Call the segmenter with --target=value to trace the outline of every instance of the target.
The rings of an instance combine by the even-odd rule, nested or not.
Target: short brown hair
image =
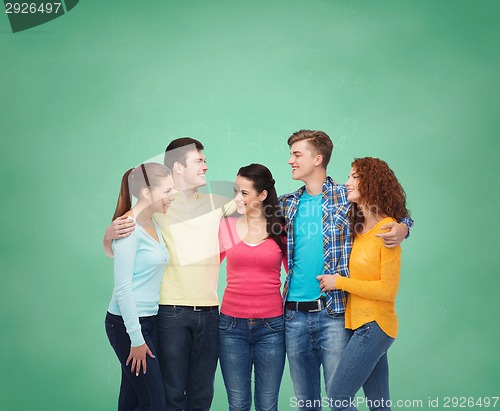
[[[204,148],[203,144],[197,140],[189,137],[183,137],[172,140],[166,148],[165,152],[164,161],[165,166],[172,170],[175,162],[180,162],[183,166],[187,166],[186,160],[188,153],[195,150],[202,151]]]
[[[320,154],[323,159],[321,163],[322,167],[326,169],[330,160],[334,145],[329,136],[324,132],[320,130],[310,130],[304,129],[296,132],[292,134],[289,138],[287,142],[290,148],[294,143],[299,141],[306,140],[312,148],[315,154]]]

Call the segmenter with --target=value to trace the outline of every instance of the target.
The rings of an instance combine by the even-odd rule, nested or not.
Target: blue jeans
[[[217,307],[209,311],[195,311],[190,307],[160,305],[158,314],[159,352],[159,360],[164,382],[168,411],[209,411],[212,402],[214,391],[214,382],[218,356],[218,327],[219,315]]]
[[[131,372],[131,363],[128,367],[125,364],[130,352],[131,342],[126,330],[122,317],[108,312],[105,319],[105,327],[108,338],[118,358],[121,365],[121,384],[118,403],[118,410],[123,411],[131,411],[135,410],[148,411],[164,411],[166,406],[165,401],[165,396],[158,359],[146,356],[147,371],[145,375],[141,370],[138,376]],[[156,316],[142,317],[139,319],[143,336],[149,348],[156,357],[157,336],[156,321]]]
[[[322,364],[327,395],[331,398],[333,394],[333,378],[337,365],[346,346],[353,332],[345,328],[344,314],[329,314],[326,309],[316,312],[296,311],[285,309],[285,320],[286,348],[292,382],[294,387],[295,399],[290,403],[302,411],[322,411],[321,403],[320,368]]]
[[[370,410],[390,410],[389,381],[389,373],[387,355],[387,351],[394,341],[394,339],[385,334],[374,320],[356,329],[343,354],[334,376],[332,397],[336,410],[356,410],[353,401],[357,392],[362,386],[366,397],[366,404]]]
[[[231,317],[221,313],[219,323],[219,352],[221,369],[228,397],[229,411],[250,411],[252,403],[251,378],[253,365],[255,378],[255,411],[278,411],[278,403],[279,391],[285,363],[285,345],[284,322],[282,316],[264,319],[247,319]]]

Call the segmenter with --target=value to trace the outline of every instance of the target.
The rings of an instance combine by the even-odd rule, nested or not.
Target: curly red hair
[[[397,221],[401,221],[402,217],[409,217],[409,212],[406,207],[406,193],[395,175],[386,162],[377,158],[367,157],[363,158],[357,158],[351,163],[353,170],[358,176],[358,189],[361,198],[359,202],[368,207],[371,212],[388,216],[393,218]],[[353,202],[353,207],[350,215],[351,223],[351,227],[354,233],[358,233],[363,225],[364,218],[357,204]]]

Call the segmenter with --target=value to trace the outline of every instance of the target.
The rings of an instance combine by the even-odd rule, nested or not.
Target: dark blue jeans
[[[251,387],[252,375],[252,366],[254,367],[255,397],[255,411],[277,411],[279,393],[285,362],[285,341],[284,320],[282,316],[264,319],[247,319],[231,317],[221,313],[219,324],[219,354],[222,373],[228,396],[229,411],[250,411],[252,403],[252,391]]]
[[[214,391],[214,382],[218,356],[218,329],[219,315],[217,307],[209,311],[195,311],[190,307],[160,305],[158,316],[159,350],[159,360],[164,382],[168,411],[209,411],[212,402]]]
[[[121,365],[122,376],[118,404],[118,410],[123,411],[165,411],[165,396],[158,359],[146,356],[147,368],[146,375],[141,371],[138,376],[131,372],[131,363],[128,367],[125,364],[130,352],[131,342],[126,330],[122,317],[108,312],[105,319],[105,327],[108,338],[118,358]],[[141,330],[146,343],[156,358],[157,335],[156,316],[140,317]]]
[[[333,398],[335,410],[357,410],[355,400],[356,393],[362,386],[366,397],[366,404],[370,410],[391,410],[391,405],[389,391],[389,373],[387,355],[387,351],[394,341],[394,339],[385,334],[374,320],[356,329],[345,349],[336,370],[333,380]]]

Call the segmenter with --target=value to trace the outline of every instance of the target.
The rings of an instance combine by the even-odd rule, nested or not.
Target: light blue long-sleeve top
[[[160,286],[164,270],[168,263],[170,258],[169,254],[157,225],[153,222],[159,242],[154,239],[138,224],[129,237],[112,241],[112,247],[114,254],[114,288],[112,298],[108,308],[109,313],[122,316],[126,329],[131,341],[131,346],[139,346],[145,343],[141,330],[141,326],[139,322],[139,317],[157,315],[160,296]]]

